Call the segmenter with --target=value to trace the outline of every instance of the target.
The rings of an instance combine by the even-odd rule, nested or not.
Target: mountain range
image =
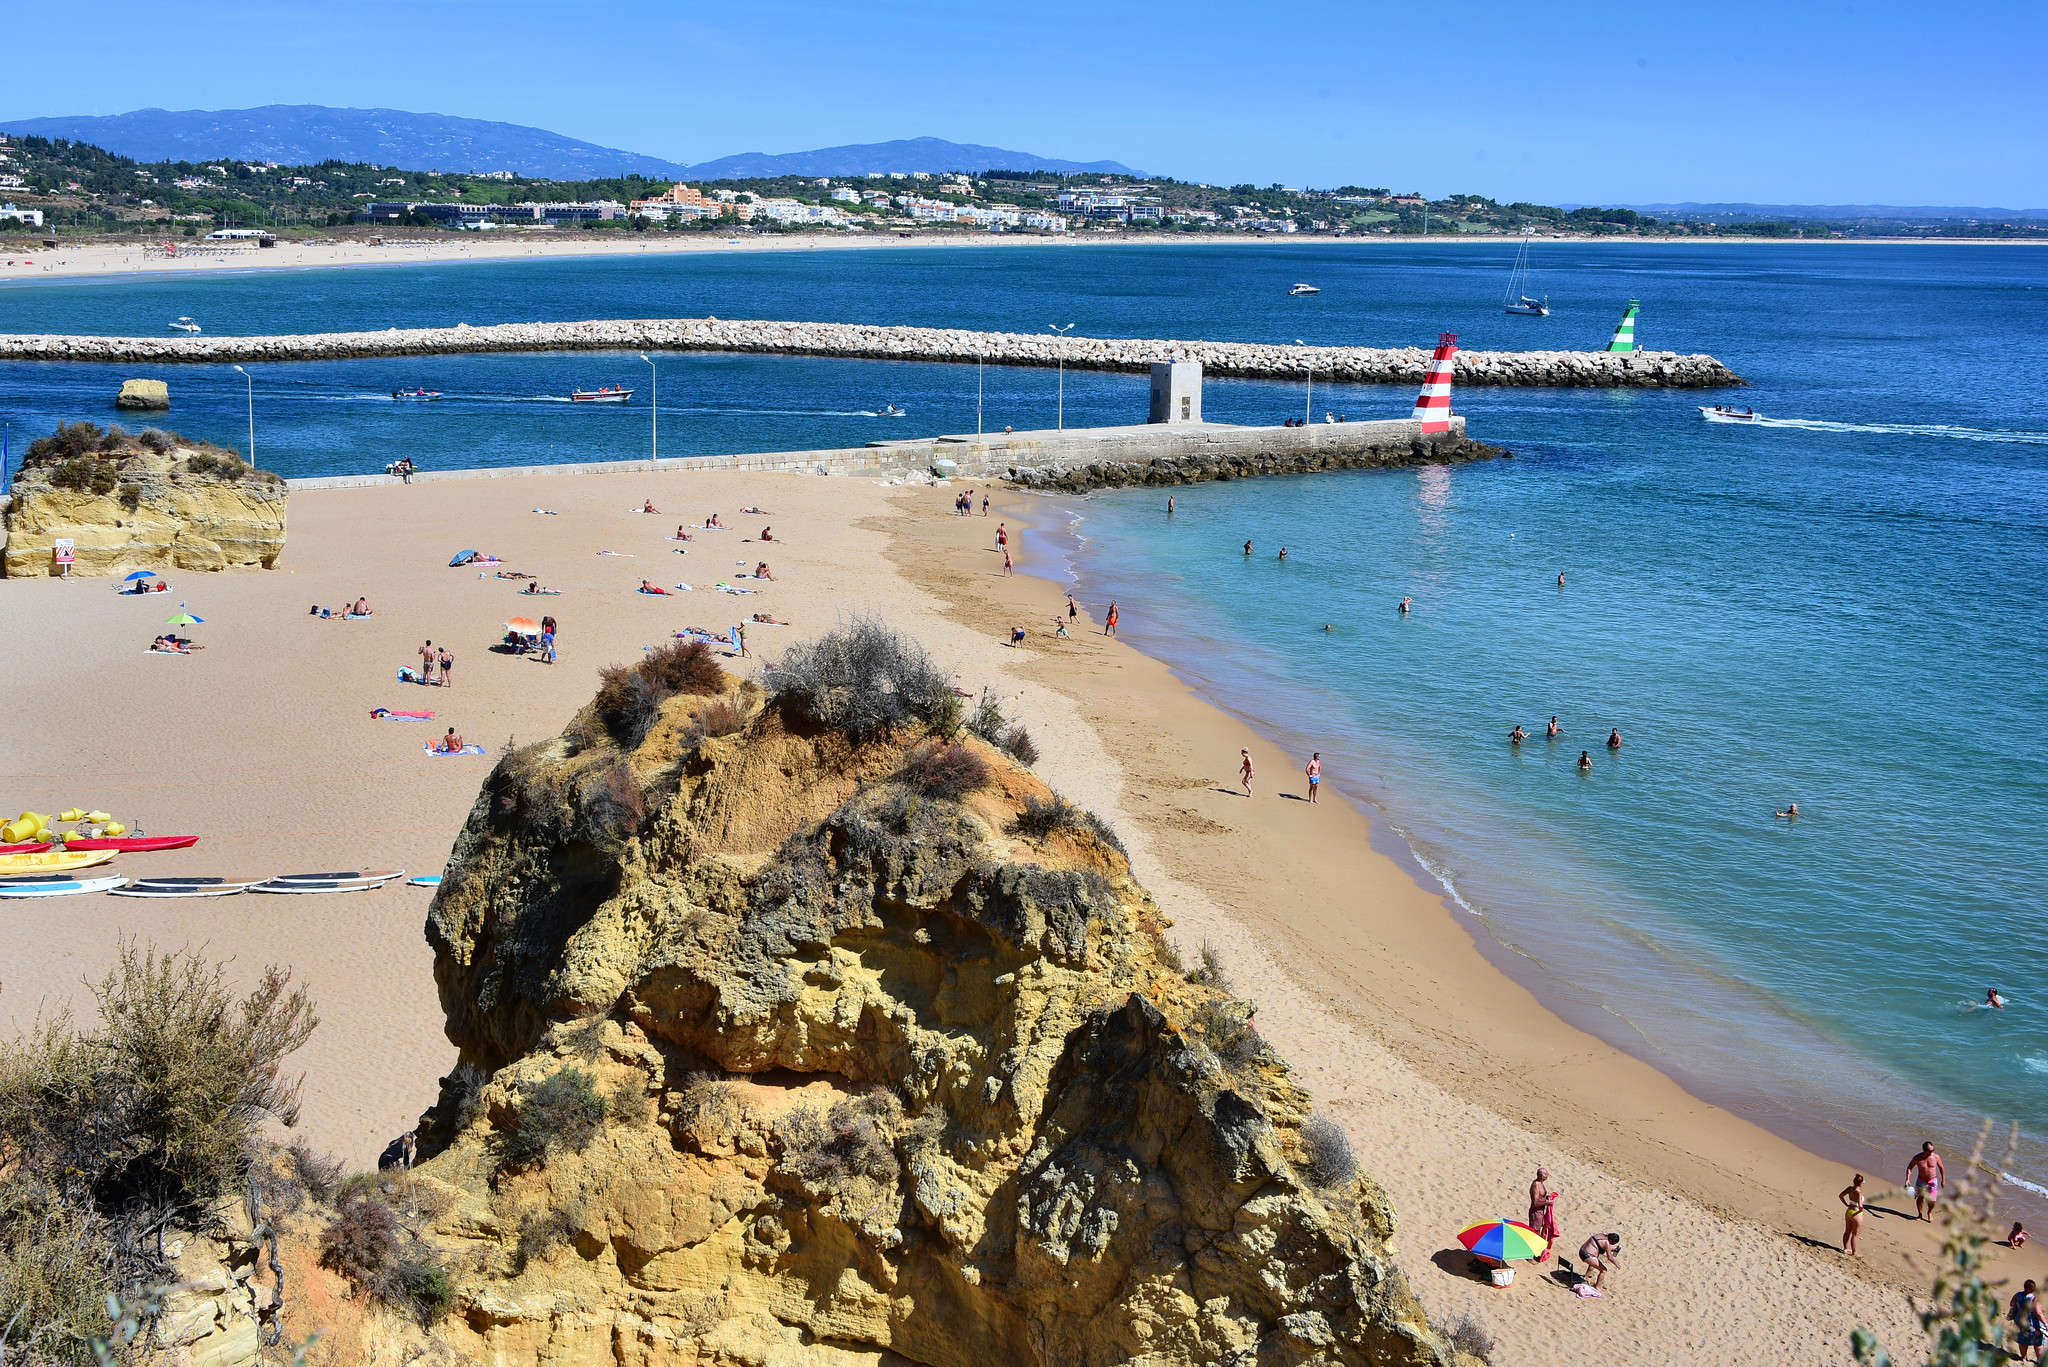
[[[927,137],[782,154],[744,153],[689,165],[590,143],[538,128],[430,113],[301,105],[271,105],[247,110],[173,111],[151,108],[116,115],[43,117],[0,121],[0,131],[86,142],[140,161],[238,159],[305,165],[330,160],[373,163],[405,170],[504,171],[562,180],[581,180],[639,174],[652,178],[707,180],[784,175],[857,176],[869,173],[1004,170],[1130,174],[1131,169],[1112,161],[1081,162]]]

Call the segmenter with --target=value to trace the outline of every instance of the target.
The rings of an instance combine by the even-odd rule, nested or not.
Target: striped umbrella
[[[1460,1232],[1457,1239],[1466,1249],[1480,1255],[1502,1261],[1538,1258],[1548,1246],[1543,1236],[1525,1224],[1515,1221],[1489,1221],[1476,1224]]]

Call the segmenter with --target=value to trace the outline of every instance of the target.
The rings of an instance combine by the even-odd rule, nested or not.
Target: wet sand
[[[1896,1352],[1918,1337],[1902,1290],[1926,1286],[1932,1231],[1880,1213],[1866,1231],[1867,1266],[1852,1269],[1834,1248],[1845,1172],[1687,1094],[1659,1073],[1561,1022],[1477,951],[1466,923],[1373,844],[1369,815],[1344,802],[1338,773],[1315,808],[1279,795],[1301,791],[1298,762],[1180,684],[1163,665],[1098,634],[1092,605],[1070,641],[1050,637],[1057,586],[1000,572],[993,529],[1032,516],[1036,499],[1010,494],[989,519],[950,516],[954,491],[781,473],[663,472],[305,491],[293,495],[287,551],[275,570],[173,577],[170,594],[123,598],[104,580],[0,582],[10,648],[1,676],[17,710],[0,795],[8,810],[101,807],[156,834],[201,834],[196,848],[118,860],[128,875],[390,867],[436,873],[502,745],[556,732],[594,689],[597,671],[692,623],[720,630],[758,610],[793,622],[748,632],[757,657],[868,611],[920,637],[963,688],[995,687],[1037,738],[1047,779],[1118,826],[1187,952],[1215,941],[1270,1039],[1353,1136],[1363,1164],[1395,1197],[1402,1265],[1435,1318],[1470,1313],[1495,1334],[1498,1364],[1651,1362],[1840,1363],[1855,1323],[1876,1327]],[[281,962],[312,988],[323,1023],[304,1052],[307,1136],[359,1165],[412,1123],[451,1061],[421,929],[429,892],[392,885],[375,893],[143,903],[104,896],[8,904],[14,932],[0,948],[0,1016],[17,1029],[43,1007],[82,1002],[81,979],[104,971],[121,936],[229,957],[238,980]],[[1604,1300],[1579,1301],[1531,1267],[1505,1292],[1467,1278],[1452,1235],[1471,1220],[1516,1216],[1537,1163],[1552,1169],[1570,1246],[1594,1231],[1622,1231],[1626,1253]],[[562,622],[562,661],[553,666],[491,652],[506,617],[546,612]],[[401,685],[394,677],[429,637],[458,656],[453,689]],[[191,658],[146,655],[147,640],[181,604],[206,620]],[[539,599],[447,559],[474,546],[564,592]],[[764,558],[778,577],[757,596],[729,597],[709,587]],[[421,748],[452,723],[491,757],[432,759]],[[716,510],[733,530],[698,534],[685,557],[663,536]],[[306,610],[363,596],[377,609],[369,621],[319,621]],[[1238,746],[1258,761],[1258,798],[1235,794]],[[376,707],[435,710],[435,723],[371,722]],[[2048,1259],[2001,1258],[1998,1275],[2041,1275]],[[631,591],[645,577],[698,590],[650,598]],[[1013,621],[1030,632],[1023,650],[1005,644]],[[772,523],[776,545],[747,540]],[[1879,1193],[1900,1175],[1871,1173]]]

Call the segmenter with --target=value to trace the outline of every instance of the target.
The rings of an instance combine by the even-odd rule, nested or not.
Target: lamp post
[[[256,465],[256,443],[253,416],[253,378],[239,365],[234,365],[233,370],[244,375],[247,386],[248,419],[250,452],[249,461],[252,467]]]
[[[651,395],[651,440],[652,458],[658,462],[658,366],[644,353],[638,357],[650,365],[653,376]]]
[[[1305,426],[1312,422],[1313,357],[1308,357],[1307,362],[1307,394],[1305,400]],[[1297,345],[1306,345],[1302,339],[1297,338]]]
[[[1053,331],[1060,337],[1061,345],[1059,352],[1059,377],[1057,423],[1058,430],[1063,431],[1064,367],[1064,359],[1066,335],[1076,324],[1072,322],[1065,325],[1047,325]]]
[[[985,363],[985,345],[978,345],[977,358],[977,439],[983,436],[984,423],[983,419],[984,405],[984,384],[983,375]]]

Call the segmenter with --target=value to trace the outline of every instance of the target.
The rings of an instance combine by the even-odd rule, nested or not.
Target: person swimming
[[[1788,809],[1784,811],[1773,812],[1776,818],[1787,819],[1797,819],[1800,815],[1796,802],[1788,803]]]
[[[1987,990],[1986,1003],[1990,1008],[2003,1009],[2006,1001],[1995,987]]]
[[[1518,744],[1527,738],[1527,733],[1518,723],[1509,734],[1508,738],[1512,744]]]
[[[1589,771],[1593,768],[1588,751],[1582,750],[1581,754],[1577,762],[1577,768],[1581,771]]]
[[[1558,717],[1554,715],[1549,720],[1546,734],[1548,739],[1557,739],[1561,734],[1561,728]]]

